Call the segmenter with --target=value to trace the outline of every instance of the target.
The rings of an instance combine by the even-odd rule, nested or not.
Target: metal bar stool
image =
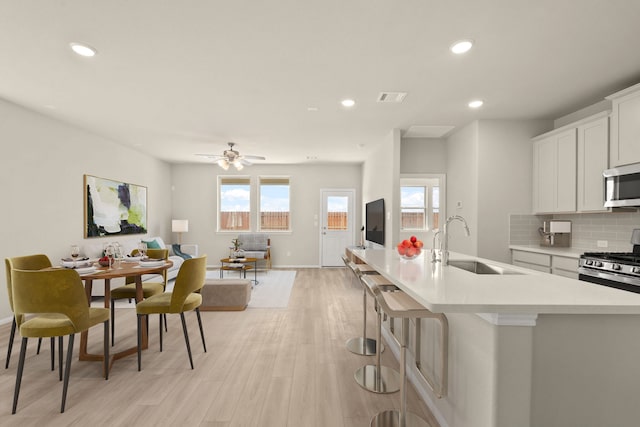
[[[406,392],[407,385],[406,358],[407,349],[409,342],[409,319],[432,318],[440,321],[443,337],[448,337],[448,322],[446,316],[440,313],[433,313],[402,291],[384,291],[379,287],[373,287],[372,290],[381,308],[389,315],[402,319],[402,328],[399,342],[400,348],[400,374],[401,378],[400,389],[400,410],[390,410],[381,412],[374,416],[370,423],[370,427],[430,427],[428,423],[418,415],[407,411]],[[442,384],[437,395],[440,397],[446,394],[446,385],[447,379],[446,374],[447,364],[443,360],[443,369]],[[447,349],[443,346],[442,353],[444,358],[448,357]],[[425,378],[431,387],[432,382]],[[447,344],[447,340],[443,339],[443,344]]]
[[[355,354],[368,356],[376,354],[377,346],[376,340],[367,337],[366,324],[367,326],[367,295],[370,291],[369,288],[360,282],[363,287],[363,331],[362,336],[353,338],[347,341],[346,346],[348,350]],[[367,264],[355,264],[343,255],[342,258],[345,264],[359,281],[362,275],[379,274]],[[381,351],[383,351],[384,347],[381,347]]]
[[[392,393],[400,390],[400,375],[396,369],[381,365],[381,351],[376,351],[376,365],[366,365],[356,370],[354,376],[357,383],[366,390],[376,393]],[[385,291],[399,290],[398,288],[381,275],[364,275],[359,278],[364,286],[370,290],[371,294],[375,296],[374,292],[374,288],[380,288]],[[377,315],[376,330],[376,341],[380,344],[382,341],[381,333],[382,329],[382,309],[374,298]]]

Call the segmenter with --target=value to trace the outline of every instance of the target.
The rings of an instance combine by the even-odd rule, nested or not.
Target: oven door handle
[[[640,286],[640,277],[632,277],[624,275],[611,272],[603,272],[583,267],[578,267],[578,274],[588,276],[620,283],[624,283],[637,286]]]

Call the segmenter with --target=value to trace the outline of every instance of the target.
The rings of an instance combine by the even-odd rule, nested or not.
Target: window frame
[[[256,205],[256,229],[258,232],[279,233],[290,233],[292,230],[292,201],[291,180],[291,176],[277,175],[272,176],[268,175],[262,175],[257,177],[256,192],[257,190]],[[287,229],[276,229],[262,228],[262,185],[283,185],[285,181],[288,188],[288,225]],[[272,183],[267,182],[272,180]]]
[[[252,206],[254,202],[253,191],[253,181],[251,176],[245,175],[219,175],[217,181],[217,231],[223,233],[246,233],[254,230],[253,223]],[[247,230],[232,229],[222,228],[222,186],[226,184],[234,184],[234,180],[236,185],[248,185],[249,193],[249,213],[248,217],[249,223],[249,229]]]
[[[433,191],[434,186],[439,188],[438,225],[442,227],[442,222],[445,216],[446,204],[446,174],[404,174],[400,176],[399,185],[399,227],[401,233],[423,232],[438,231],[440,228],[435,228],[433,218],[434,216]],[[401,191],[403,187],[425,187],[425,223],[424,228],[402,228],[402,208],[419,209],[412,207],[402,206]]]

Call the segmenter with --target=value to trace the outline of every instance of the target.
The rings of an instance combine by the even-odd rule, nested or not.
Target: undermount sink
[[[502,267],[494,265],[487,264],[482,262],[471,260],[450,260],[448,265],[468,271],[475,274],[491,274],[496,275],[519,274],[523,274],[523,273],[513,270],[506,269]]]

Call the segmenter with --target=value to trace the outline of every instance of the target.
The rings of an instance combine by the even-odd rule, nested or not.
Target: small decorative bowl
[[[417,250],[414,255],[410,256],[405,253],[406,254],[403,254],[399,252],[399,255],[401,259],[410,260],[414,259],[421,255],[422,251],[421,250]]]
[[[107,267],[109,266],[109,260],[99,260],[98,262],[100,266]]]

